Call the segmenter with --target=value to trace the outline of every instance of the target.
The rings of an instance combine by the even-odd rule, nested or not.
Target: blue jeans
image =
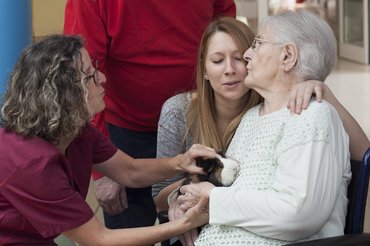
[[[154,225],[156,218],[156,209],[152,197],[152,192],[151,187],[146,187],[144,188],[126,188],[128,203],[128,208],[121,213],[113,216],[104,213],[104,219],[106,227],[112,229],[148,226]],[[134,158],[155,158],[156,154],[157,132],[137,132],[115,126],[108,123],[107,124],[111,139],[115,146]]]

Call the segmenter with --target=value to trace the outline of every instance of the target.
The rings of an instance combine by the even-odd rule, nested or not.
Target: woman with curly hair
[[[79,243],[86,245],[115,245],[152,244],[201,225],[207,221],[208,215],[202,211],[204,204],[199,202],[198,207],[187,213],[186,218],[158,226],[140,228],[113,230],[106,229],[94,216],[93,212],[85,200],[87,194],[92,167],[105,175],[126,186],[135,187],[143,187],[158,182],[181,172],[200,172],[200,168],[196,167],[194,158],[201,156],[215,157],[215,150],[196,144],[188,151],[173,158],[151,159],[134,159],[116,148],[111,142],[90,125],[90,119],[104,108],[104,84],[107,78],[99,71],[97,62],[92,62],[81,38],[77,36],[54,35],[32,45],[22,53],[10,77],[7,90],[3,99],[1,111],[0,150],[0,245],[15,244],[55,245],[53,239],[61,233]]]

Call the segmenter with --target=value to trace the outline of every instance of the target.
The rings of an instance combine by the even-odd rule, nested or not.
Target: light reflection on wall
[[[268,5],[269,9],[269,14],[274,14],[279,11],[284,10],[293,10],[293,12],[296,8],[296,0],[270,0]]]

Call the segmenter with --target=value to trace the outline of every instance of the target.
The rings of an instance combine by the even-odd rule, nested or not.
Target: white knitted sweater
[[[286,108],[264,116],[259,115],[260,104],[248,111],[242,120],[228,149],[227,155],[241,161],[241,170],[237,179],[231,187],[217,187],[212,190],[210,198],[210,224],[203,229],[196,243],[197,246],[208,245],[212,246],[221,245],[280,245],[285,244],[289,241],[318,238],[343,234],[347,203],[346,193],[351,174],[350,171],[348,137],[343,127],[339,116],[333,107],[326,102],[318,103],[313,101],[308,108],[300,115],[292,115]]]

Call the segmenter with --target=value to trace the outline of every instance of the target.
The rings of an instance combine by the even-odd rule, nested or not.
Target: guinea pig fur
[[[235,180],[238,173],[240,169],[240,165],[236,160],[220,156],[213,158],[196,158],[196,165],[202,168],[205,174],[189,174],[184,181],[183,184],[195,183],[207,181],[217,186],[230,186]]]

